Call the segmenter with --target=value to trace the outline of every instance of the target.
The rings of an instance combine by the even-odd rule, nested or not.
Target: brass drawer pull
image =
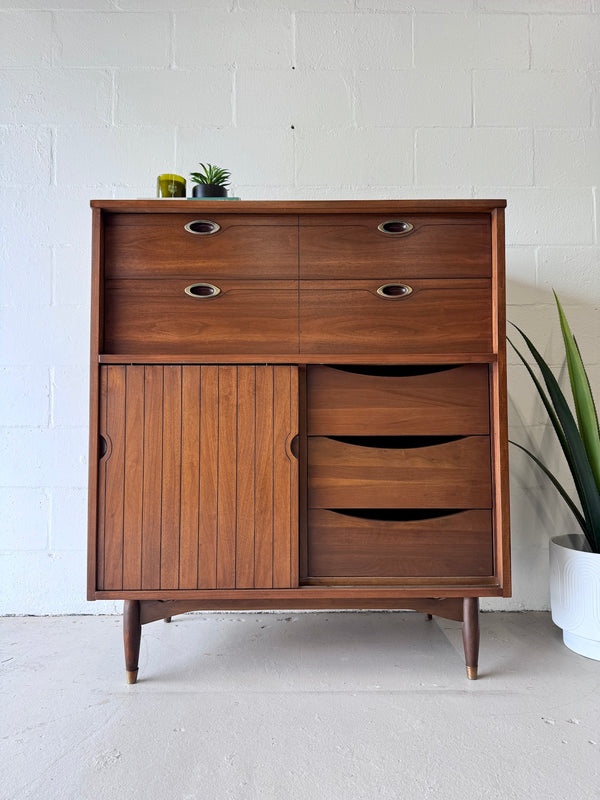
[[[407,235],[414,230],[414,226],[408,222],[400,220],[388,220],[378,225],[378,230],[385,234],[399,236]]]
[[[377,294],[386,299],[397,299],[406,297],[412,293],[413,291],[412,287],[404,284],[396,283],[392,283],[388,284],[384,284],[377,289]]]
[[[186,224],[184,227],[187,232],[197,235],[208,235],[216,233],[220,230],[220,226],[215,222],[207,220],[195,220]]]
[[[220,294],[221,292],[220,288],[212,284],[206,283],[195,283],[185,288],[185,293],[190,296],[197,299],[208,299],[213,298]]]

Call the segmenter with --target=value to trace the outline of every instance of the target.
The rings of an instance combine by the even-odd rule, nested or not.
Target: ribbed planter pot
[[[552,538],[550,544],[550,587],[552,618],[555,624],[563,629],[563,641],[568,648],[579,654],[600,661],[600,554],[590,552],[584,535],[570,534]]]

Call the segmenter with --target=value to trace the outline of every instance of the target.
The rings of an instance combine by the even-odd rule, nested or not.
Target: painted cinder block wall
[[[181,0],[1,0],[0,5],[0,203],[1,313],[0,612],[12,614],[95,613],[118,610],[114,603],[85,603],[90,198],[152,197],[157,173],[170,170],[186,175],[205,160],[231,169],[234,192],[246,199],[296,199],[486,197],[507,198],[507,255],[509,318],[525,326],[557,368],[562,363],[551,289],[559,291],[577,333],[597,391],[600,387],[600,248],[598,244],[598,184],[600,180],[600,0]],[[572,522],[549,487],[524,456],[511,451],[514,596],[509,600],[485,602],[484,608],[547,609],[547,541],[552,532],[566,530]],[[523,369],[510,355],[509,408],[512,437],[541,447],[564,476],[549,428]]]

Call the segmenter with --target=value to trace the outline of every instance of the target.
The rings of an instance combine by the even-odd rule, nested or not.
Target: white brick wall
[[[354,12],[350,13],[296,13],[296,35],[295,50],[298,69],[330,69],[334,70],[375,69],[398,69],[410,67],[412,63],[412,14],[374,14]],[[321,8],[326,9],[327,2]]]
[[[475,125],[504,127],[527,126],[534,128],[588,127],[591,122],[591,104],[592,82],[587,73],[563,71],[545,71],[507,70],[473,71],[473,107]]]
[[[435,64],[438,68],[461,69],[527,69],[529,65],[529,50],[528,19],[527,15],[447,14],[421,14],[415,14],[414,27],[414,63],[417,68],[427,68]]]
[[[43,70],[27,66],[20,69],[10,69],[0,68],[0,79],[3,101],[0,105],[0,123],[49,126],[56,125],[68,127],[81,124],[106,124],[111,121],[112,75],[108,70],[47,68]],[[0,10],[0,28],[2,25],[2,14]]]
[[[479,182],[488,185],[503,181],[513,186],[531,186],[533,179],[533,138],[531,130],[515,128],[457,128],[435,127],[416,131],[415,148],[417,168],[415,178],[417,183],[429,185],[441,184],[455,186],[465,180],[469,183]],[[503,159],[490,158],[491,153],[503,153]]]
[[[401,70],[380,70],[358,71],[356,78],[356,121],[359,126],[368,128],[377,127],[409,127],[415,129],[434,127],[450,128],[470,127],[472,118],[472,76],[468,70],[435,69]]]
[[[0,65],[9,67],[50,66],[52,57],[52,14],[47,12],[22,11],[24,12],[3,12],[0,27]]]
[[[112,612],[118,604],[85,603],[85,522],[91,197],[152,197],[157,172],[174,170],[187,176],[203,160],[231,168],[235,192],[249,199],[507,197],[508,316],[528,331],[557,368],[561,365],[561,342],[550,292],[554,287],[562,297],[590,369],[593,384],[600,393],[600,223],[598,217],[600,170],[600,2],[596,0],[0,0],[0,207],[0,373],[2,380],[0,427],[0,613]],[[572,524],[560,501],[525,456],[513,449],[511,462],[514,598],[486,603],[487,607],[547,608],[547,539]],[[562,475],[566,475],[543,411],[515,354],[509,353],[509,415],[514,437],[541,448]]]
[[[307,70],[254,70],[238,69],[236,73],[236,124],[241,127],[252,127],[288,129],[293,125],[299,129],[313,128],[351,127],[353,119],[352,114],[354,92],[352,76],[343,71]]]
[[[169,130],[173,142],[174,132],[181,125],[193,125],[203,128],[216,126],[225,127],[231,125],[233,102],[233,71],[210,67],[201,71],[184,69],[170,70],[158,70],[140,69],[128,71],[120,70],[115,73],[115,125],[161,126]]]
[[[272,8],[270,3],[264,3],[258,11],[237,10],[234,14],[216,10],[202,10],[186,13],[176,14],[174,30],[174,58],[178,67],[215,67],[225,68],[240,67],[273,68],[288,69],[292,55],[293,39],[292,26],[293,18],[290,12]]]
[[[70,67],[104,67],[135,68],[141,64],[147,67],[166,68],[169,64],[170,21],[167,13],[148,14],[144,13],[96,13],[64,12],[54,15],[54,62],[57,66]]]

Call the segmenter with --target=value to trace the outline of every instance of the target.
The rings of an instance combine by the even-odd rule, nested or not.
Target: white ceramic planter
[[[600,661],[600,554],[590,552],[584,535],[569,534],[552,538],[550,544],[550,585],[552,618],[555,624],[563,629],[563,641],[568,648],[579,654]]]

